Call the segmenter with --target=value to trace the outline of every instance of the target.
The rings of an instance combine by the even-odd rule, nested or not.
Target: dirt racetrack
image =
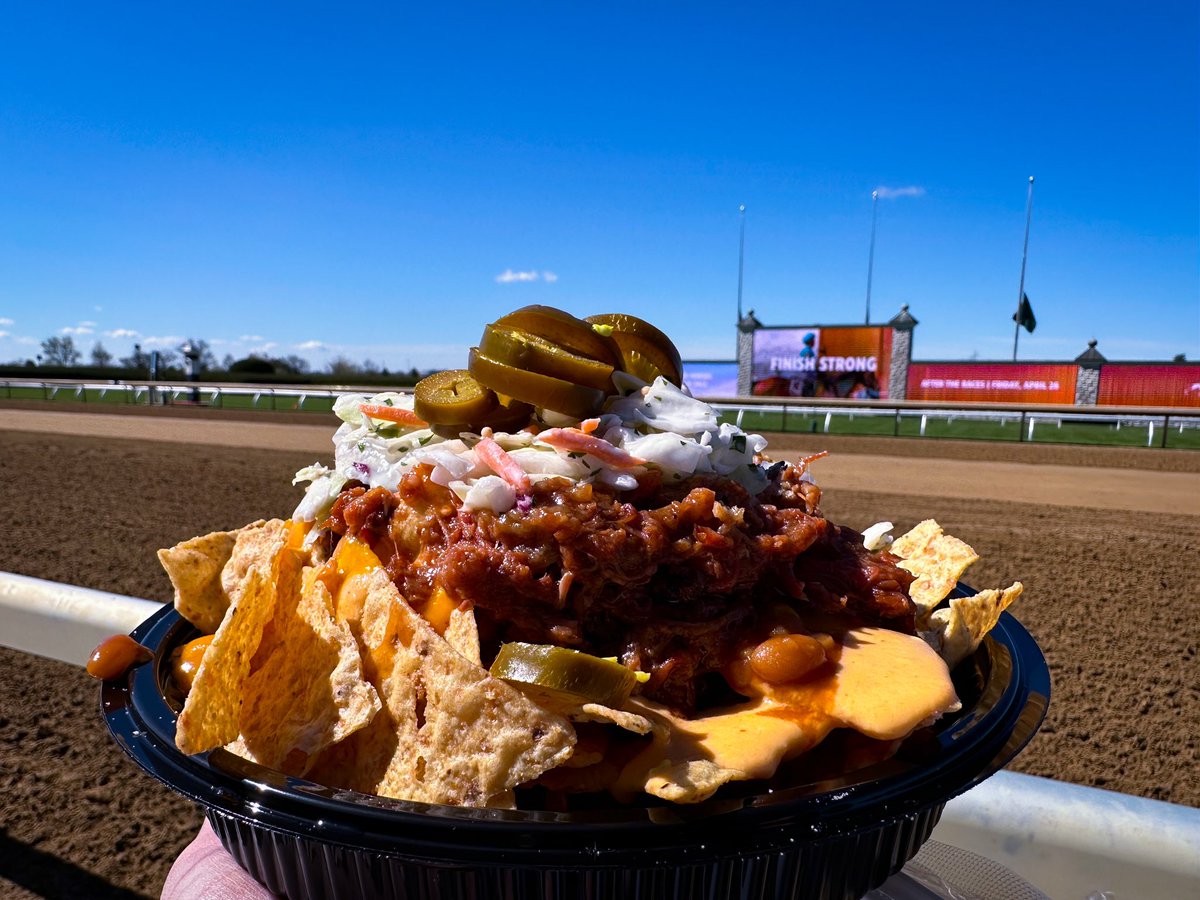
[[[774,447],[795,452],[833,446],[839,457],[815,468],[828,517],[860,528],[886,518],[903,528],[931,515],[976,547],[982,558],[966,579],[979,588],[1023,580],[1027,590],[1015,612],[1041,643],[1054,676],[1054,694],[1046,726],[1012,767],[1025,772],[1199,807],[1200,661],[1200,454],[1054,447],[1048,456],[1004,445],[867,440],[782,439]],[[162,439],[140,439],[133,420],[113,416],[115,432],[132,438],[68,436],[0,408],[0,503],[4,524],[0,569],[158,600],[169,600],[169,584],[154,560],[154,549],[197,534],[290,513],[300,493],[290,485],[292,472],[316,458],[318,449],[247,449],[210,443],[186,421]],[[97,687],[80,669],[0,648],[0,897],[156,897],[171,861],[200,825],[197,810],[135,769],[109,740],[97,712]],[[957,463],[952,492],[930,488]],[[242,421],[248,446],[253,425]],[[1044,484],[1038,472],[1057,473]]]

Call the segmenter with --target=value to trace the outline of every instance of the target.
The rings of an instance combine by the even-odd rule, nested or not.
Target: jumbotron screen
[[[691,362],[684,360],[683,365],[683,382],[695,397],[713,398],[734,397],[738,396],[738,363],[734,361],[701,361]]]
[[[1075,399],[1077,366],[1070,364],[1001,363],[914,363],[910,364],[908,372],[907,400],[922,401],[1002,402],[1026,404],[1073,404]]]
[[[1129,406],[1200,407],[1200,365],[1134,364],[1102,365],[1100,373],[1098,405]]]
[[[785,328],[762,328],[755,331],[752,361],[752,393],[757,396],[819,397],[869,399],[887,398],[892,344],[892,329],[887,327],[855,326],[794,326]]]

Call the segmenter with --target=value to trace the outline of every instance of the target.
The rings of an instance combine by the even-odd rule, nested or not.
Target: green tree
[[[149,374],[152,354],[144,350],[140,344],[135,344],[132,353],[128,356],[120,358],[119,363],[121,367],[138,371]],[[157,350],[158,360],[158,377],[163,377],[165,372],[169,367],[178,367],[178,356],[174,351],[168,350]]]
[[[107,367],[111,365],[113,360],[113,355],[105,348],[101,342],[97,341],[94,345],[91,351],[91,364],[98,367]]]
[[[276,370],[274,363],[270,360],[256,355],[252,355],[235,361],[228,367],[228,371],[232,373],[259,374],[274,374]]]
[[[330,374],[343,377],[347,376],[363,374],[363,368],[357,363],[342,355],[338,355],[329,361],[327,365],[327,369]]]
[[[118,361],[122,368],[138,370],[148,371],[150,366],[150,355],[143,350],[140,344],[135,344],[132,352],[129,356],[123,357]]]
[[[276,371],[291,374],[304,374],[308,373],[310,368],[307,360],[297,355],[293,354],[285,357],[275,358],[273,361],[275,365]]]
[[[217,361],[207,341],[200,339],[196,339],[188,338],[180,348],[180,353],[183,354],[183,348],[189,344],[191,345],[195,354],[197,354],[197,359],[196,372],[202,372],[217,369]]]
[[[43,350],[44,363],[48,365],[67,366],[77,366],[81,359],[81,355],[75,345],[72,337],[68,335],[63,337],[53,336],[43,341],[41,345]]]

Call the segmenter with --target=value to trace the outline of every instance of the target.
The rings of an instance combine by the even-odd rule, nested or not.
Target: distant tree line
[[[149,379],[153,363],[153,352],[157,352],[157,378],[178,380],[186,377],[188,356],[194,361],[194,371],[200,380],[260,383],[271,382],[333,383],[355,381],[368,383],[413,384],[422,376],[416,367],[406,372],[393,372],[369,359],[359,363],[340,355],[329,361],[322,371],[314,371],[307,359],[297,355],[275,356],[255,353],[239,359],[228,353],[219,363],[206,340],[190,338],[177,348],[148,351],[136,343],[131,354],[117,359],[97,340],[91,349],[88,364],[84,364],[82,352],[71,335],[49,337],[41,342],[41,352],[36,359],[18,360],[0,366],[0,374],[14,375],[36,368],[48,377],[83,377],[136,380]]]

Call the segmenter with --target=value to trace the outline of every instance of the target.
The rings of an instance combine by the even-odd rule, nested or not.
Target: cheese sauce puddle
[[[617,785],[619,793],[631,796],[641,790],[671,800],[700,800],[727,781],[771,777],[780,763],[812,749],[834,729],[846,726],[878,740],[899,740],[939,714],[958,709],[959,703],[947,667],[935,651],[919,638],[886,629],[869,627],[849,630],[838,637],[838,647],[828,664],[806,681],[775,686],[752,678],[748,687],[761,693],[757,699],[694,719],[682,719],[658,704],[636,699],[629,705],[656,724],[654,742],[625,766]],[[693,785],[691,790],[680,791],[679,783]]]

